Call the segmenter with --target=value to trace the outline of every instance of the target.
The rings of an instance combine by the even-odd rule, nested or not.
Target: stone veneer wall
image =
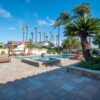
[[[67,66],[67,70],[68,72],[72,72],[77,74],[87,76],[91,78],[99,79],[100,81],[100,71],[99,71],[88,69],[76,67],[75,65],[70,65],[72,66]]]

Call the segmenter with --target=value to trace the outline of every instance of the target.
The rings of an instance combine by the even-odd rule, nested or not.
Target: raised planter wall
[[[100,71],[99,71],[88,69],[77,67],[74,65],[70,65],[72,66],[67,66],[67,70],[68,72],[72,72],[77,74],[87,76],[91,78],[99,79],[100,81]]]

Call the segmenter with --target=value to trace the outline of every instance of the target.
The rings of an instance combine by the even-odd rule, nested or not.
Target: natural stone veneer
[[[87,76],[92,78],[99,79],[100,81],[100,71],[94,70],[83,68],[78,67],[74,65],[69,65],[68,67],[67,65],[67,70],[68,72],[72,72],[77,74]]]

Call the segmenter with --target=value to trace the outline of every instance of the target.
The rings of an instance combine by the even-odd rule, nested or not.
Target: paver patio
[[[51,67],[45,67],[39,68],[20,62],[19,60],[13,59],[12,63],[7,64],[9,63],[0,64],[0,100],[100,100],[100,81],[86,77],[81,76],[71,73],[66,72],[66,69],[62,67],[53,66]]]

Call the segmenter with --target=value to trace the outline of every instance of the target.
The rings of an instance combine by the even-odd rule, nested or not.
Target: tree
[[[76,7],[75,7],[73,11],[74,11],[74,15],[69,19],[71,19],[70,22],[66,22],[66,20],[64,24],[63,22],[62,25],[65,24],[65,35],[70,36],[70,35],[73,36],[78,36],[80,37],[82,49],[84,58],[86,59],[84,60],[88,60],[93,57],[91,56],[90,52],[90,48],[88,48],[88,42],[87,37],[89,37],[93,34],[97,34],[100,30],[100,19],[98,19],[92,18],[91,12],[91,8],[89,4],[82,4],[80,5]],[[62,20],[65,20],[65,17],[64,19],[62,16]],[[66,19],[67,20],[67,17]]]
[[[70,45],[72,49],[73,48],[74,50],[74,48],[77,49],[81,48],[80,43],[77,37],[75,37],[69,36],[71,37],[68,36],[67,38],[62,41],[62,44],[63,48],[68,48],[68,50]]]
[[[74,8],[73,11],[74,13],[73,18],[77,19],[81,19],[86,20],[88,18],[92,17],[91,7],[90,4],[84,4],[84,3]]]
[[[97,44],[100,50],[100,33],[98,33],[94,38],[93,42],[96,46]]]
[[[32,32],[31,31],[32,42],[33,42],[34,33]]]
[[[88,19],[84,21],[83,19],[78,20],[73,22],[68,25],[67,25],[65,29],[67,33],[65,34],[69,34],[73,36],[79,36],[81,41],[81,43],[83,54],[85,59],[88,60],[91,58],[92,58],[90,53],[90,49],[92,48],[88,48],[88,44],[87,37],[91,36],[91,34],[95,34],[98,33],[99,29],[100,31],[100,20],[96,19],[95,19],[91,18],[93,19]]]
[[[43,32],[43,40],[46,41],[46,34],[47,33]]]
[[[35,42],[37,42],[37,27],[34,28],[36,32],[35,35]]]
[[[60,38],[60,26],[65,24],[69,22],[70,22],[70,17],[69,13],[68,13],[65,11],[61,13],[60,16],[59,16],[54,24],[55,29],[57,26],[58,28],[58,36],[57,34],[58,38],[58,49],[59,51]]]
[[[26,43],[28,40],[28,26],[27,25],[25,26],[26,32]]]
[[[31,54],[32,50],[35,46],[32,41],[32,38],[31,40],[30,38],[27,46],[29,50],[29,54],[30,52]]]
[[[40,38],[40,43],[41,41],[41,34],[42,36],[41,32],[39,32]]]

